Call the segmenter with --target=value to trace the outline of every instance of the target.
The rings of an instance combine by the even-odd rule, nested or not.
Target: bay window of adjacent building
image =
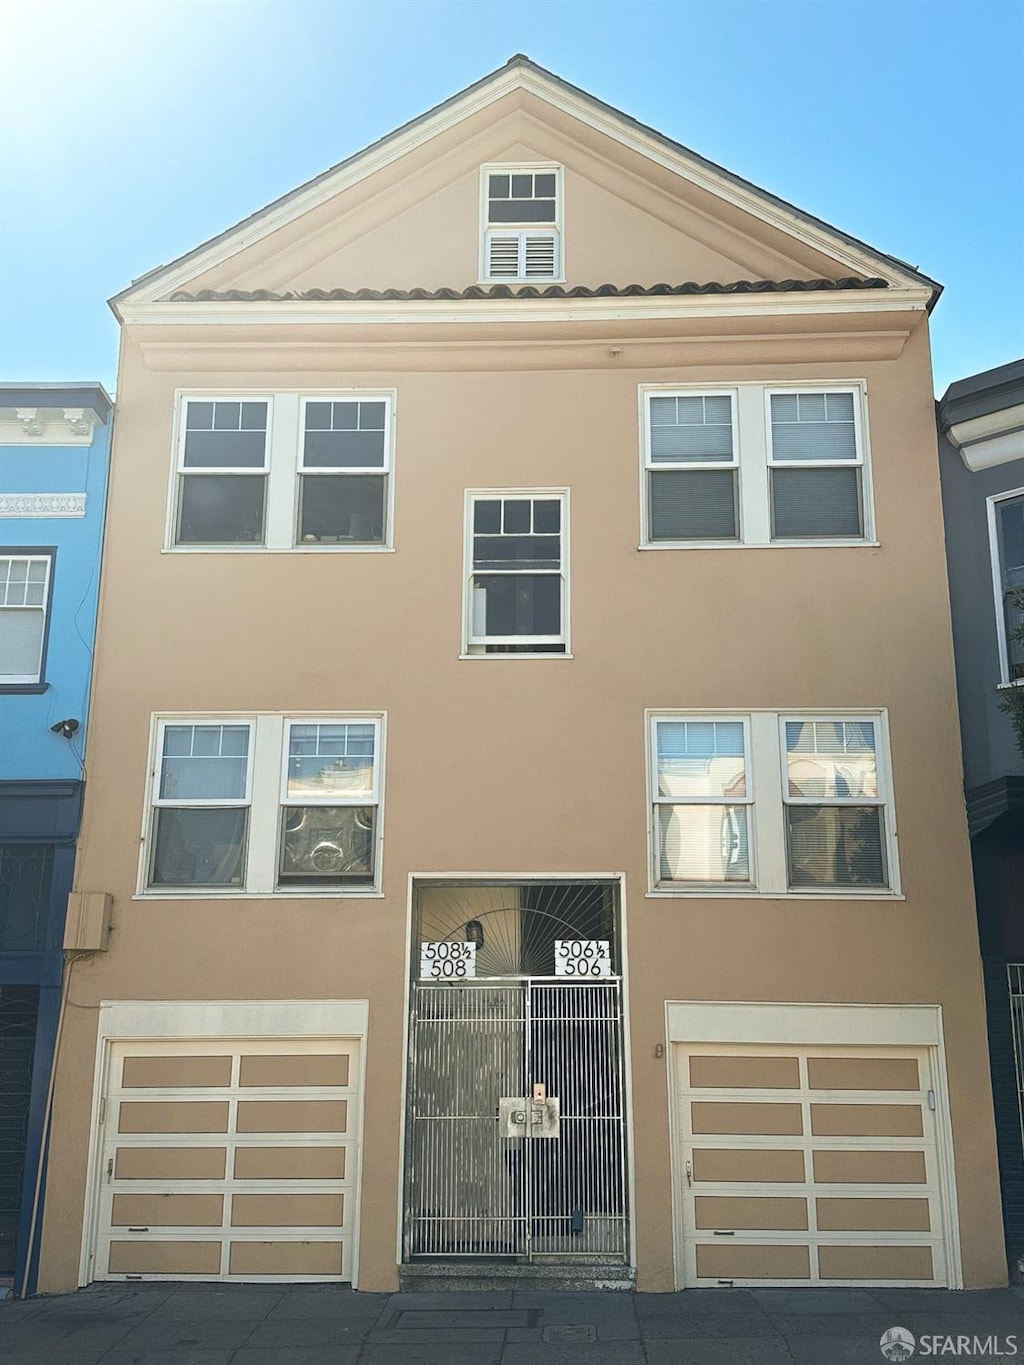
[[[55,549],[49,548],[5,549],[0,558],[0,688],[44,690],[44,671]]]
[[[383,716],[289,718],[274,714],[246,718],[176,717],[156,721],[142,894],[190,894],[375,893],[379,889],[383,750]]]
[[[1024,643],[1017,636],[1024,623],[1024,611],[1020,604],[1024,586],[1024,490],[1016,491],[989,499],[990,535],[998,633],[1000,680],[1004,685],[1024,680]]]
[[[643,548],[790,544],[849,545],[869,543],[873,535],[863,385],[787,386],[745,383],[723,388],[642,388]]]
[[[892,895],[898,893],[895,850],[895,825],[883,713],[807,715],[760,711],[735,715],[665,712],[649,716],[649,759],[652,890],[656,893],[712,895]]]

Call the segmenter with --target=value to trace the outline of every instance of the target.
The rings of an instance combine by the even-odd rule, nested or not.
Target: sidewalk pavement
[[[1024,1289],[951,1292],[927,1289],[703,1289],[674,1294],[517,1292],[365,1294],[338,1285],[107,1283],[69,1294],[0,1303],[0,1365],[887,1365],[879,1341],[890,1328],[900,1326],[916,1338],[915,1358],[933,1356],[945,1360],[1024,1363]]]

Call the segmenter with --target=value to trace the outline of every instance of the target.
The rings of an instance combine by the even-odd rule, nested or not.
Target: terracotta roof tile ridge
[[[419,301],[452,301],[486,299],[561,299],[752,293],[839,291],[889,288],[887,281],[880,278],[847,277],[839,279],[738,280],[729,283],[689,281],[673,285],[667,283],[616,285],[608,283],[597,286],[552,284],[542,287],[538,284],[498,283],[490,285],[473,285],[460,290],[452,287],[429,289],[425,287],[376,289],[367,287],[276,291],[267,289],[203,289],[193,292],[180,290],[170,294],[170,302]]]

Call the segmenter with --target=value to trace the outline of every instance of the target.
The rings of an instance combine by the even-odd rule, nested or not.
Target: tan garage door
[[[676,1071],[681,1147],[677,1179],[680,1190],[685,1284],[694,1285],[829,1283],[944,1284],[946,1276],[933,1095],[926,1049],[676,1046]]]
[[[116,1044],[111,1049],[103,1123],[101,1190],[92,1275],[95,1279],[346,1280],[351,1278],[358,1167],[356,1114],[359,1046],[355,1040],[227,1040],[211,1042],[180,1041]]]

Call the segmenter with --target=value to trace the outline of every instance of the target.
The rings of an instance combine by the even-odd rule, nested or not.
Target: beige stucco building
[[[110,1278],[345,1279],[377,1291],[441,1274],[479,1284],[501,1268],[651,1289],[724,1284],[996,1284],[1005,1279],[979,960],[962,795],[928,342],[932,281],[733,176],[518,57],[471,88],[117,297],[122,345],[83,832],[72,926],[76,946],[60,1043],[40,1274],[45,1290]]]

